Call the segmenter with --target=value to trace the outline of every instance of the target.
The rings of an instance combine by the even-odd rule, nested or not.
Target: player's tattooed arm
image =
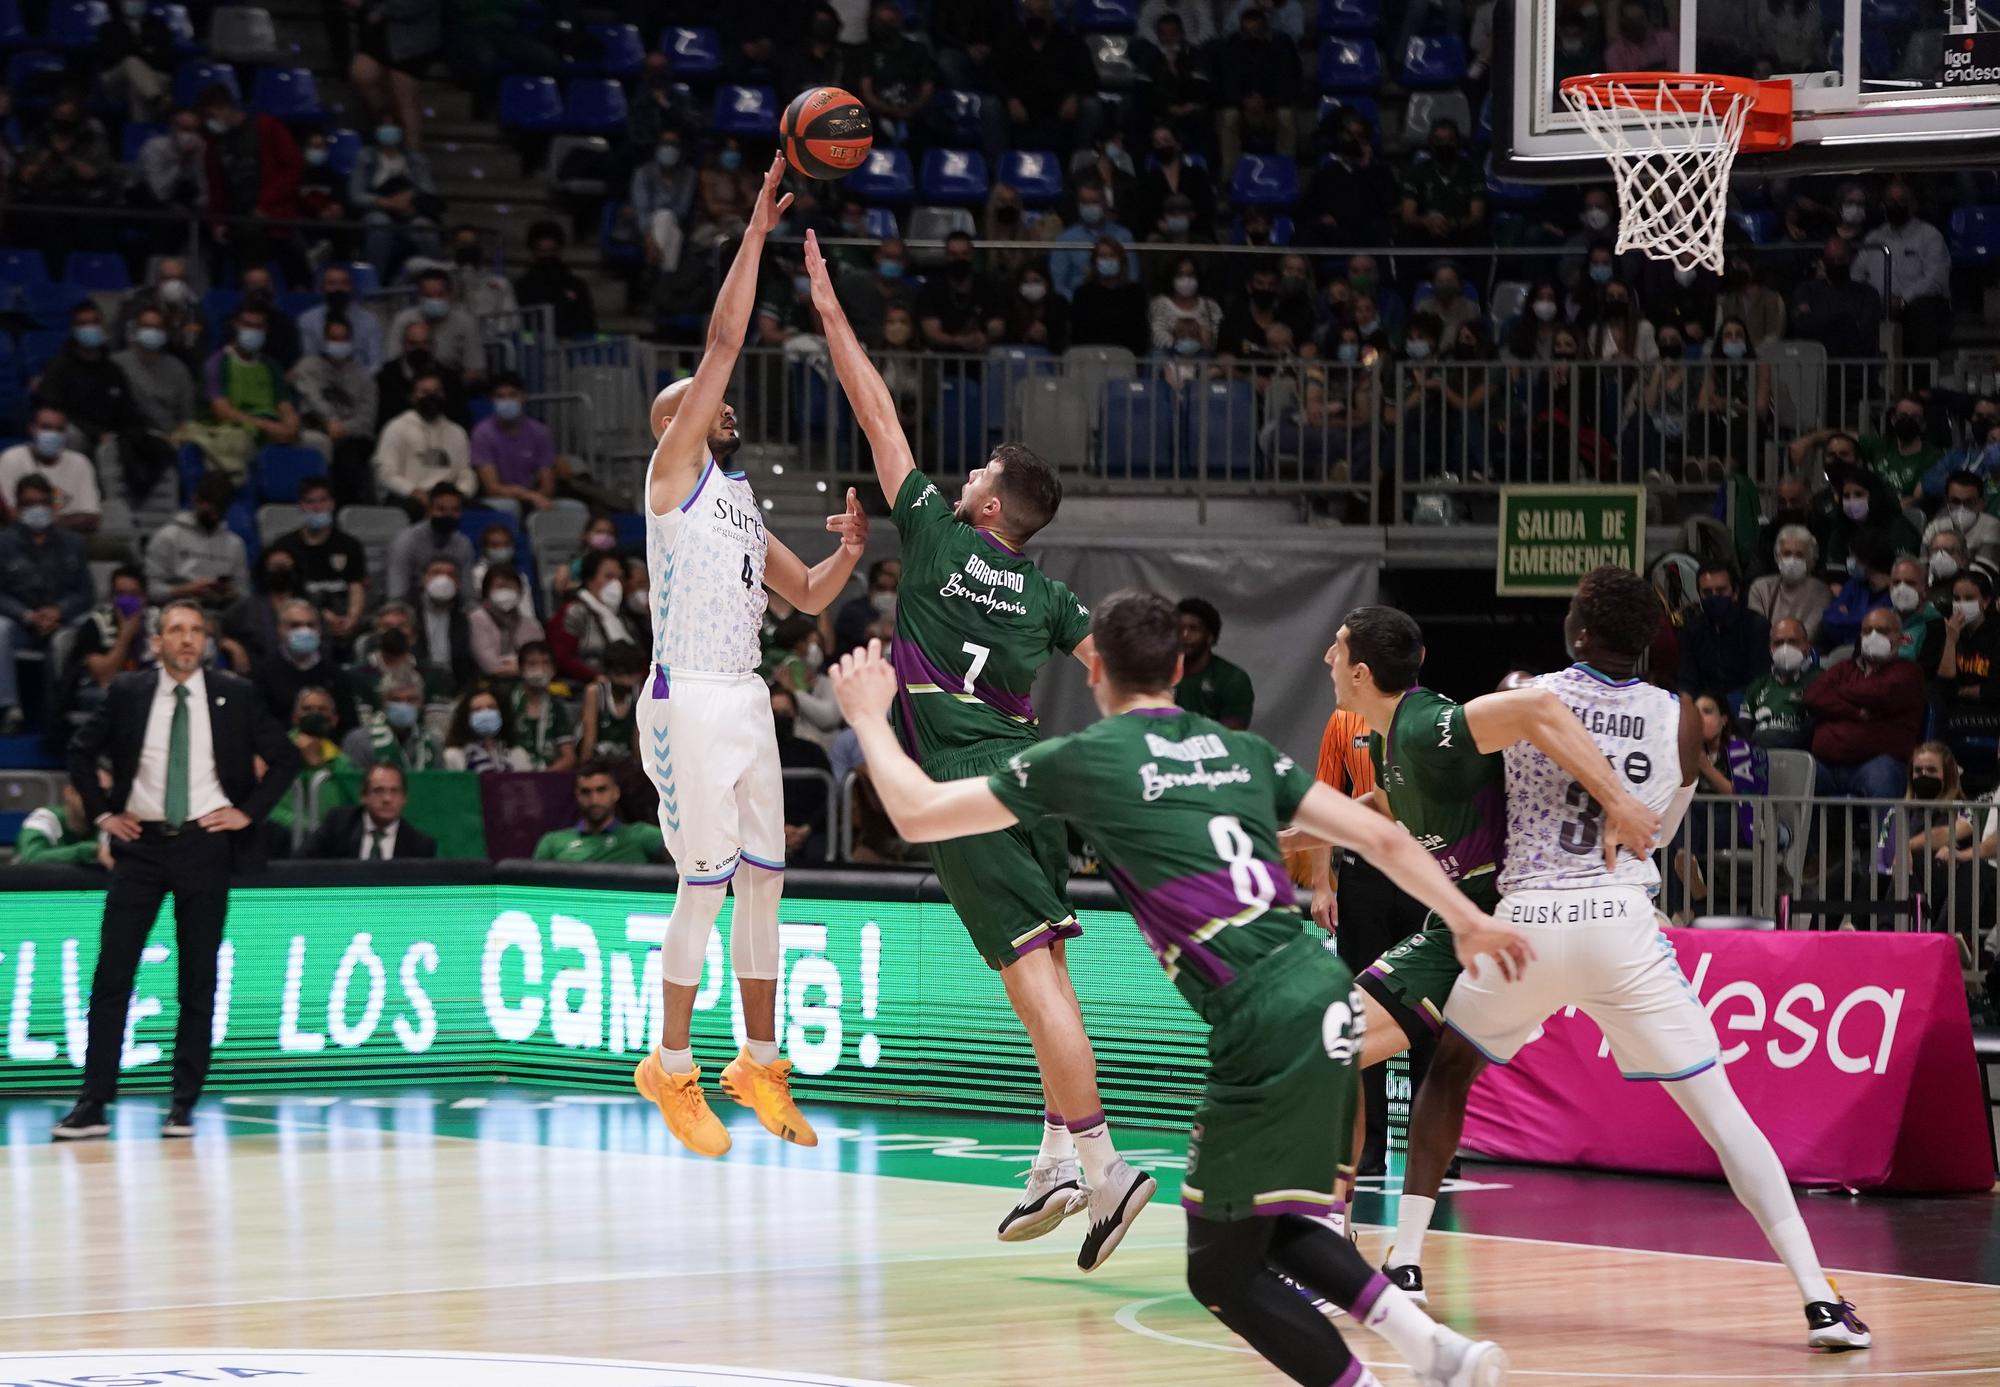
[[[838,380],[872,449],[878,481],[886,499],[893,507],[915,463],[891,394],[846,318],[814,232],[807,231],[806,262],[814,307],[818,313]]]
[[[968,778],[941,784],[933,780],[907,755],[887,721],[897,690],[897,676],[882,653],[880,640],[871,640],[866,650],[851,651],[831,670],[836,696],[859,741],[870,781],[901,837],[908,842],[928,842],[1000,831],[1017,823],[1017,817],[995,795],[984,778]]]
[[[1570,709],[1546,689],[1528,688],[1484,695],[1463,706],[1466,724],[1482,754],[1500,751],[1518,742],[1527,742],[1546,754],[1582,786],[1604,810],[1603,844],[1607,869],[1615,869],[1619,849],[1641,858],[1651,854],[1660,830],[1660,818],[1627,793],[1621,778]]]
[[[812,616],[824,612],[843,591],[866,546],[868,522],[853,488],[848,488],[845,512],[827,518],[826,530],[841,536],[840,548],[809,569],[800,557],[775,537],[770,538],[766,566],[766,585],[802,612]]]

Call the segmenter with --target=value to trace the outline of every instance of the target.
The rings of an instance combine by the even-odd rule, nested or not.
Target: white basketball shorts
[[[656,670],[648,675],[636,714],[644,762],[660,797],[660,819],[666,846],[684,882],[715,886],[730,881],[741,862],[770,872],[785,869],[783,781],[767,687],[755,674],[728,675]]]
[[[1504,896],[1493,913],[1496,921],[1527,936],[1537,955],[1517,981],[1506,982],[1491,961],[1482,962],[1478,978],[1461,974],[1450,995],[1442,1018],[1492,1062],[1505,1065],[1555,1012],[1573,1006],[1597,1023],[1626,1079],[1677,1081],[1715,1065],[1720,1050],[1713,1025],[1679,968],[1669,940],[1657,927],[1654,905],[1643,888],[1608,885],[1598,888],[1526,891]]]

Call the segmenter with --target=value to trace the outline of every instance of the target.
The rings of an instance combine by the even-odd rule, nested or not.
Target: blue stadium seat
[[[187,6],[181,3],[157,4],[149,6],[148,15],[159,18],[166,27],[171,37],[173,52],[183,57],[195,56],[202,51]]]
[[[41,328],[21,334],[20,340],[23,377],[31,379],[41,374],[68,340],[68,329]]]
[[[224,329],[241,304],[242,294],[239,289],[222,287],[211,287],[203,294],[202,307],[205,326],[211,339],[219,341],[225,336]]]
[[[67,256],[64,278],[88,292],[124,292],[132,287],[128,270],[123,257],[112,253],[75,251]]]
[[[989,430],[1005,432],[1008,426],[1010,398],[1019,383],[1037,375],[1052,373],[1057,368],[1051,353],[1046,348],[1035,346],[1009,345],[989,348],[986,360],[986,423]]]
[[[1865,28],[1906,31],[1915,26],[1919,17],[1919,7],[1916,0],[1862,0],[1861,15]]]
[[[906,150],[874,146],[864,164],[847,177],[848,188],[859,199],[868,204],[907,203],[913,198],[915,189],[913,166]]]
[[[708,77],[719,72],[722,64],[722,49],[719,34],[714,27],[674,27],[666,28],[661,37],[661,49],[669,58],[673,72],[682,79]]]
[[[1411,297],[1411,312],[1419,311],[1435,298],[1435,292],[1430,283],[1426,281],[1418,285]],[[1479,307],[1482,302],[1478,286],[1471,277],[1461,274],[1462,297],[1475,307]]]
[[[2000,262],[2000,206],[1977,206],[1956,208],[1950,218],[1948,238],[1953,262],[1961,266],[1985,266]]]
[[[868,234],[879,240],[901,239],[901,231],[895,213],[892,209],[880,207],[869,207],[866,212],[866,222]]]
[[[561,93],[553,78],[516,75],[502,78],[497,112],[502,129],[535,133],[553,132],[562,128],[564,117]]]
[[[121,162],[127,164],[135,163],[144,144],[153,137],[164,132],[164,126],[148,122],[128,122],[123,128],[120,140]]]
[[[1046,207],[1060,200],[1064,192],[1063,167],[1059,156],[1051,152],[1013,151],[1001,156],[999,181],[1014,187],[1020,195],[1023,205],[1029,207]]]
[[[627,107],[624,89],[618,81],[610,78],[572,78],[568,84],[565,103],[566,111],[564,123],[567,129],[593,134],[622,133],[626,124]]]
[[[837,439],[836,456],[844,456],[853,435],[856,421],[851,405],[842,391],[829,389],[825,375],[807,362],[798,362],[792,366],[793,392],[798,412],[797,425],[802,438],[814,440]]]
[[[1172,390],[1163,381],[1136,378],[1108,381],[1104,388],[1102,432],[1105,476],[1116,478],[1170,478],[1177,475],[1177,404]]]
[[[40,327],[66,332],[70,316],[77,308],[89,300],[89,293],[78,285],[65,282],[45,282],[26,286],[23,292],[23,304],[26,315]]]
[[[1240,157],[1231,177],[1230,200],[1236,206],[1288,207],[1297,201],[1298,194],[1297,168],[1293,159],[1280,155],[1245,154]]]
[[[612,514],[619,549],[644,553],[646,540],[644,516],[634,512],[620,511]],[[467,537],[476,543],[478,536],[470,533]]]
[[[293,504],[297,502],[299,485],[307,478],[322,474],[327,466],[325,460],[315,448],[275,446],[261,448],[254,459],[250,478],[253,492],[259,503]]]
[[[1317,28],[1321,34],[1349,37],[1372,37],[1380,28],[1381,14],[1380,0],[1320,0],[1317,16]]]
[[[1780,225],[1778,216],[1772,209],[1737,209],[1728,213],[1728,220],[1736,231],[1755,244],[1762,245],[1771,243],[1777,239]]]
[[[1492,126],[1493,98],[1490,90],[1482,100],[1473,129],[1470,133],[1472,141],[1482,149],[1490,147],[1492,140]]]
[[[227,88],[237,100],[241,101],[241,88],[234,70],[228,63],[212,62],[196,58],[183,63],[177,71],[174,86],[176,104],[187,106],[195,105],[204,90],[213,85],[220,84]]]
[[[315,289],[287,290],[277,296],[276,303],[279,311],[288,317],[295,319],[302,314],[320,305],[321,296]]]
[[[0,48],[16,48],[30,40],[20,14],[18,0],[0,0]]]
[[[1382,70],[1378,47],[1372,39],[1363,38],[1326,37],[1320,44],[1318,59],[1318,86],[1322,91],[1374,96],[1381,86]]]
[[[599,70],[607,76],[629,77],[638,75],[643,68],[646,52],[642,37],[636,25],[619,23],[594,23],[589,26],[589,32],[596,41],[600,54]]]
[[[717,89],[712,116],[713,131],[719,135],[770,137],[776,135],[781,108],[773,88],[757,86],[724,85]]]
[[[619,218],[629,204],[618,200],[607,200],[600,213],[599,240],[600,255],[608,264],[629,269],[639,268],[643,261],[643,248],[637,241],[615,239],[613,233]]]
[[[1131,33],[1138,25],[1138,0],[1072,0],[1070,22],[1081,32]]]
[[[1527,209],[1540,206],[1548,196],[1548,189],[1539,185],[1516,183],[1498,179],[1488,172],[1485,180],[1489,198],[1499,206],[1515,209]]]
[[[1418,35],[1409,40],[1401,58],[1399,81],[1406,87],[1417,90],[1455,88],[1464,82],[1467,72],[1467,56],[1463,40],[1455,35],[1432,36]]]
[[[985,202],[989,189],[988,173],[984,156],[976,150],[940,150],[928,151],[922,166],[920,184],[925,201],[950,205],[970,205]]]
[[[1323,124],[1336,110],[1350,110],[1363,117],[1370,127],[1372,145],[1378,151],[1382,148],[1383,136],[1379,101],[1372,96],[1347,94],[1343,95],[1326,95],[1321,98],[1317,113],[1317,122]]]
[[[1254,474],[1256,462],[1256,403],[1253,388],[1247,380],[1213,380],[1197,383],[1190,392],[1188,442],[1192,463],[1210,478],[1248,478]]]
[[[51,102],[56,92],[67,80],[67,65],[61,55],[43,51],[28,51],[15,54],[8,63],[6,80],[17,110],[44,110]]]
[[[357,297],[366,297],[379,294],[382,289],[380,272],[371,262],[358,261],[347,263],[353,290]]]
[[[310,70],[302,67],[268,67],[257,70],[251,105],[260,112],[285,122],[311,122],[325,119],[326,113],[319,103],[315,80]]]
[[[931,101],[931,110],[943,125],[948,142],[960,147],[979,144],[982,137],[983,96],[976,92],[941,87]]]
[[[20,288],[46,283],[48,278],[46,263],[40,252],[32,249],[0,247],[0,284]]]
[[[328,168],[344,177],[350,174],[357,159],[361,146],[360,132],[350,127],[328,131],[329,151]]]
[[[18,433],[25,426],[26,398],[18,353],[13,338],[8,334],[0,333],[0,427],[11,433]]]
[[[942,467],[948,471],[971,468],[980,465],[987,456],[987,428],[980,384],[971,378],[947,378],[941,383],[938,400],[937,429]]]
[[[49,8],[45,25],[43,41],[52,48],[69,52],[83,52],[95,46],[98,28],[109,20],[109,6],[102,0],[57,0]]]

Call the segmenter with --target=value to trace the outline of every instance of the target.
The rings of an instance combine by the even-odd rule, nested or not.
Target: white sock
[[[1840,1297],[1821,1268],[1810,1234],[1801,1216],[1795,1214],[1790,1218],[1782,1221],[1766,1230],[1768,1240],[1793,1275],[1803,1298],[1807,1303],[1818,1302],[1839,1303]]]
[[[753,1061],[761,1066],[768,1067],[779,1059],[779,1048],[775,1040],[767,1041],[747,1039],[747,1049]]]
[[[1436,1199],[1405,1194],[1399,1197],[1395,1241],[1386,1265],[1395,1266],[1420,1265],[1423,1241],[1432,1220],[1436,1204]]]
[[[1050,1111],[1045,1113],[1041,1144],[1035,1163],[1041,1165],[1073,1160],[1078,1156],[1076,1144],[1065,1122],[1059,1114]]]
[[[662,1071],[670,1075],[690,1073],[695,1069],[691,1048],[674,1050],[661,1045],[657,1050],[657,1058]]]
[[[1383,1336],[1413,1371],[1421,1375],[1429,1369],[1434,1352],[1435,1322],[1401,1290],[1377,1273],[1350,1311],[1369,1329]]]
[[[1094,1188],[1102,1188],[1113,1167],[1120,1163],[1120,1158],[1109,1135],[1108,1126],[1101,1111],[1083,1119],[1068,1121],[1067,1127],[1073,1139],[1077,1155],[1081,1162],[1086,1183]]]

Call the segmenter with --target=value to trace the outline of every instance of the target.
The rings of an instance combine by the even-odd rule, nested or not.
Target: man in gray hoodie
[[[237,490],[225,474],[210,471],[197,483],[191,509],[178,513],[155,533],[145,548],[145,561],[148,595],[156,604],[186,597],[218,612],[250,589],[244,542],[223,523]]]

